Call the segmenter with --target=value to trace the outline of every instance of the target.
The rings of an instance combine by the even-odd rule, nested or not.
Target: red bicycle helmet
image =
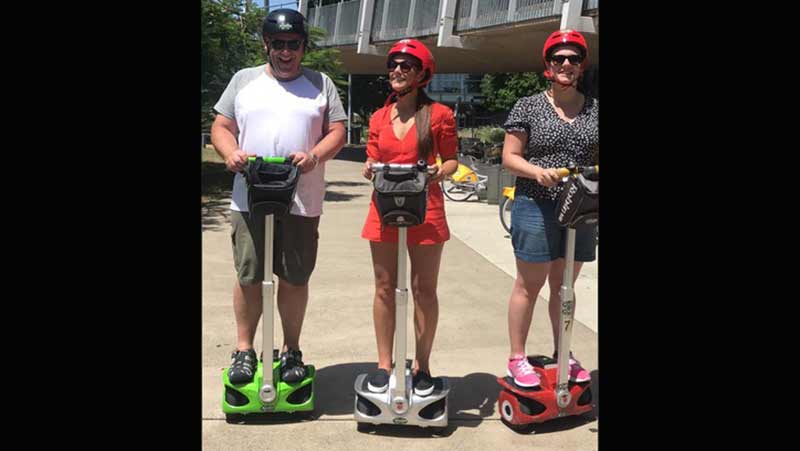
[[[402,39],[393,45],[389,51],[387,57],[387,63],[395,55],[401,53],[412,55],[418,59],[421,63],[423,72],[427,71],[427,75],[423,80],[418,87],[424,87],[430,82],[435,72],[435,61],[429,49],[420,41],[413,39]]]
[[[582,55],[583,59],[581,66],[582,70],[586,66],[588,57],[588,47],[585,38],[579,32],[569,29],[559,30],[552,33],[546,40],[543,48],[542,57],[546,68],[547,66],[547,58],[556,46],[568,44],[578,47]],[[551,79],[553,76],[549,70],[545,69],[544,74],[546,78]]]

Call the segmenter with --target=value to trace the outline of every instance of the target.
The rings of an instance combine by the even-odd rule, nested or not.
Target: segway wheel
[[[303,421],[308,421],[315,420],[316,418],[315,411],[311,410],[313,411],[297,411],[293,413],[293,416],[297,419]]]
[[[512,430],[519,433],[524,434],[528,434],[532,432],[535,428],[535,423],[521,424],[514,424],[509,422],[501,417],[501,421],[508,427]]]
[[[521,424],[511,423],[516,413],[511,400],[507,397],[514,397],[519,402],[519,397],[513,394],[503,390],[498,398],[498,407],[501,420],[506,426],[515,431],[521,433],[530,433],[534,427],[533,423]]]
[[[241,424],[244,420],[245,414],[240,414],[235,413],[231,414],[226,414],[226,423],[231,424]]]

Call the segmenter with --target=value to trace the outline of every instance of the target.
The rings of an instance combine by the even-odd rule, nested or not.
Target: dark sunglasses
[[[271,48],[279,51],[284,49],[288,46],[289,50],[295,51],[299,49],[303,41],[297,40],[271,40],[270,43]]]
[[[575,65],[579,64],[583,61],[583,57],[580,55],[554,55],[550,57],[550,61],[554,61],[558,64],[563,64],[565,60],[569,60],[570,64]]]
[[[410,71],[412,68],[417,69],[418,67],[406,61],[398,62],[393,60],[387,61],[387,67],[389,71],[394,71],[399,65],[403,73]]]

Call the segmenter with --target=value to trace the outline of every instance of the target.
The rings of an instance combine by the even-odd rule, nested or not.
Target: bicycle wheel
[[[444,194],[448,199],[455,201],[465,201],[473,195],[475,191],[471,186],[463,184],[455,183],[450,178],[445,178],[441,183],[441,187]]]
[[[513,199],[504,196],[500,204],[499,209],[500,220],[502,225],[506,232],[510,233],[511,219],[511,212],[513,204]]]

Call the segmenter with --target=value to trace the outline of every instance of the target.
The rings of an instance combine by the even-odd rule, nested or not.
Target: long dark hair
[[[433,139],[431,127],[431,111],[433,101],[422,88],[418,88],[417,102],[415,116],[415,120],[417,140],[417,146],[419,158],[426,161],[433,151]]]

